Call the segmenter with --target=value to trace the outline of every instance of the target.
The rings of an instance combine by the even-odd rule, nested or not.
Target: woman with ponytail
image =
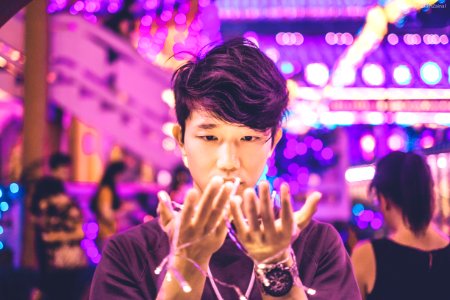
[[[379,201],[381,211],[389,231],[388,236],[382,239],[362,242],[353,250],[352,259],[354,269],[363,299],[381,299],[385,300],[396,299],[448,299],[448,284],[450,276],[450,249],[449,238],[435,227],[432,223],[434,208],[434,202],[433,179],[428,165],[423,157],[414,153],[406,153],[397,151],[387,155],[378,162],[375,175],[368,189],[375,194]]]

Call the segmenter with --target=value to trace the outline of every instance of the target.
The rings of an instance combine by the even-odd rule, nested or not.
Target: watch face
[[[265,292],[269,295],[276,297],[280,297],[285,295],[289,293],[293,285],[293,278],[291,274],[288,269],[284,269],[277,267],[264,274],[270,283],[270,286],[263,286]]]

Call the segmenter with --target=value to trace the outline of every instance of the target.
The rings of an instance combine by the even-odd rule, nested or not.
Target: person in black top
[[[434,208],[434,200],[433,181],[429,167],[423,157],[414,153],[392,152],[378,162],[375,175],[370,185],[370,190],[374,191],[380,203],[380,207],[390,233],[386,238],[372,241],[365,241],[356,246],[352,255],[352,262],[363,299],[381,299],[385,300],[414,299],[448,299],[448,284],[450,276],[450,249],[449,238],[433,225],[432,220]]]

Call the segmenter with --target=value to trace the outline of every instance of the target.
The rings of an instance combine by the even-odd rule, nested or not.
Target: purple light
[[[329,160],[333,158],[334,154],[331,148],[330,148],[327,147],[323,149],[321,153],[322,157],[326,160]]]
[[[375,230],[379,230],[383,225],[383,224],[382,220],[378,218],[374,218],[370,223],[371,227]]]
[[[174,19],[176,24],[181,25],[186,23],[186,15],[182,13],[178,13],[175,17],[175,19]]]
[[[361,220],[360,219],[356,221],[358,228],[362,229],[366,229],[368,227],[369,223]]]
[[[370,210],[365,210],[361,213],[360,218],[360,220],[367,222],[371,222],[373,220],[374,216],[374,212]]]
[[[110,2],[107,8],[107,9],[109,13],[116,13],[119,9],[120,8],[118,3],[114,2]]]
[[[293,149],[289,147],[288,147],[284,149],[283,154],[285,158],[290,159],[294,158],[296,155],[295,149]]]
[[[101,259],[101,255],[98,255],[94,257],[91,257],[91,261],[96,264],[97,264],[99,263]]]
[[[158,4],[158,0],[147,0],[146,2],[145,0],[144,8],[148,10],[150,10],[155,9]]]
[[[277,172],[278,172],[277,168],[273,166],[274,167],[269,167],[268,171],[266,175],[270,177],[276,176]]]
[[[320,151],[323,147],[323,142],[321,140],[317,139],[315,139],[311,144],[311,148],[315,151]]]
[[[172,18],[172,12],[168,10],[166,10],[161,13],[160,18],[162,21],[167,22]]]
[[[86,232],[93,232],[97,233],[99,229],[99,228],[98,224],[94,222],[91,222],[87,224],[86,228]]]
[[[73,8],[77,11],[82,11],[84,8],[84,2],[80,1],[77,1],[73,6]]]
[[[199,6],[203,8],[209,6],[210,4],[210,0],[199,0],[198,3]]]
[[[89,247],[86,251],[87,256],[92,257],[90,258],[95,257],[99,255],[98,249],[95,247]]]
[[[305,143],[299,142],[301,143],[297,143],[297,146],[296,144],[295,149],[298,155],[303,155],[307,153],[307,147]]]
[[[294,195],[298,193],[299,191],[299,186],[298,182],[294,181],[290,181],[289,184],[291,194],[295,194]]]

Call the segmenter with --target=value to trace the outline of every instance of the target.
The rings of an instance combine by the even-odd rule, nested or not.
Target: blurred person
[[[64,153],[59,152],[55,152],[57,153],[54,153],[50,156],[49,161],[50,175],[63,181],[63,182],[67,182],[70,179],[72,163],[72,160],[70,156]]]
[[[174,170],[172,176],[172,180],[169,189],[169,193],[172,200],[178,203],[182,203],[185,197],[187,192],[192,186],[192,178],[189,172],[189,169],[182,165],[178,165]]]
[[[281,122],[288,103],[286,81],[274,63],[253,43],[245,39],[237,38],[216,46],[178,69],[173,78],[176,111],[178,124],[174,126],[173,133],[192,176],[195,187],[188,191],[180,211],[175,210],[168,193],[160,192],[159,217],[113,237],[106,245],[95,273],[90,295],[91,299],[237,299],[236,286],[250,299],[307,299],[306,293],[316,294],[310,299],[354,300],[360,298],[350,261],[337,231],[330,225],[311,220],[320,197],[320,193],[313,193],[300,211],[293,213],[288,184],[282,184],[280,190],[281,210],[276,221],[268,182],[264,181],[257,185],[269,158],[282,135]],[[164,260],[168,262],[160,275],[154,273]],[[234,285],[235,289],[219,285],[213,278]]]
[[[31,211],[36,229],[36,246],[40,278],[39,286],[42,296],[37,298],[44,299],[81,299],[89,281],[89,272],[87,258],[80,244],[85,235],[82,229],[82,217],[80,209],[65,192],[63,181],[54,177],[46,176],[37,181],[32,199]]]
[[[376,164],[376,171],[369,190],[375,193],[389,233],[385,238],[362,242],[356,246],[352,255],[352,260],[360,290],[363,299],[381,299],[386,300],[397,299],[448,299],[448,284],[450,276],[450,250],[449,237],[442,233],[432,222],[435,204],[432,175],[425,159],[418,154],[395,151],[385,156]]]
[[[116,211],[121,207],[121,200],[117,190],[117,182],[119,181],[121,174],[125,173],[126,167],[122,161],[117,161],[111,163],[107,166],[96,191],[92,199],[91,200],[90,207],[96,216],[99,226],[98,241],[99,249],[101,250],[105,241],[117,232],[117,226]]]

